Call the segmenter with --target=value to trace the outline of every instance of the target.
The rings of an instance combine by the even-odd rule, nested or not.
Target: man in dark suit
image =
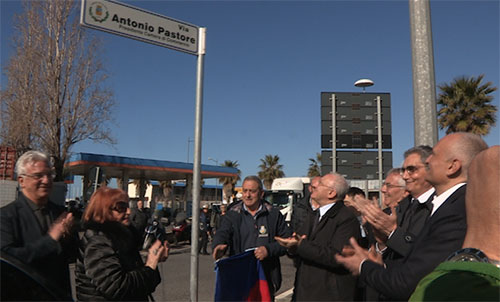
[[[389,299],[396,300],[408,300],[420,279],[429,273],[451,253],[461,247],[465,235],[466,225],[464,200],[465,196],[465,183],[467,179],[467,170],[473,157],[487,147],[486,143],[478,136],[470,133],[453,133],[442,138],[434,148],[432,154],[426,159],[426,180],[433,185],[436,191],[436,197],[432,200],[433,206],[430,216],[420,234],[406,257],[395,265],[388,260],[383,267],[380,258],[375,259],[372,254],[358,246],[354,240],[349,240],[354,248],[349,254],[335,255],[335,259],[346,266],[353,274],[360,275],[360,280],[375,289]]]
[[[45,154],[37,151],[28,151],[19,158],[16,164],[16,171],[22,192],[15,201],[0,209],[1,221],[1,250],[27,264],[63,291],[66,297],[71,297],[71,292],[68,262],[69,257],[75,255],[76,249],[75,238],[70,235],[70,230],[73,224],[72,214],[64,212],[64,207],[56,205],[49,201],[49,195],[52,188],[53,173],[49,159]]]
[[[348,301],[354,299],[356,292],[356,279],[341,265],[332,258],[334,254],[340,252],[342,248],[348,241],[350,237],[360,238],[359,224],[355,216],[343,203],[344,198],[349,186],[343,177],[338,174],[327,174],[321,178],[317,186],[313,187],[311,196],[320,206],[314,215],[308,215],[304,226],[305,233],[286,238],[275,237],[277,241],[288,249],[289,253],[299,258],[294,291],[294,300],[299,301]]]
[[[478,154],[472,162],[468,170],[468,177],[466,199],[467,232],[461,249],[452,253],[446,261],[442,263],[431,273],[422,279],[411,297],[409,301],[500,301],[500,203],[500,146],[496,145]]]
[[[432,201],[434,189],[430,183],[425,179],[427,172],[425,168],[425,162],[432,152],[432,148],[428,146],[418,146],[409,149],[404,154],[405,159],[403,164],[403,168],[399,169],[401,173],[399,177],[405,184],[406,190],[411,194],[400,201],[397,207],[393,210],[386,212],[389,216],[383,215],[381,210],[376,207],[368,205],[362,209],[365,219],[372,224],[376,231],[378,241],[375,247],[379,253],[383,253],[384,260],[392,260],[403,259],[407,255],[422,229],[432,209]],[[388,176],[386,183],[390,180]]]

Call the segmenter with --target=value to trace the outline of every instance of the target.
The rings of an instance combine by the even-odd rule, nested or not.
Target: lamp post
[[[378,188],[379,194],[379,204],[381,203],[382,199],[381,187],[382,181],[383,170],[382,159],[382,131],[381,108],[381,100],[380,96],[376,96],[377,110],[377,130],[378,152],[378,176],[379,184]],[[360,79],[353,84],[357,87],[363,87],[363,93],[366,93],[365,88],[375,85],[373,81],[369,79]]]
[[[215,200],[217,203],[218,199],[218,178],[216,178],[216,182],[215,195]],[[219,163],[217,159],[214,159],[210,157],[207,159],[215,162],[218,167],[219,165]]]

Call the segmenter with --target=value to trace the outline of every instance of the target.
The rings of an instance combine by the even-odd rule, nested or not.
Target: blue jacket
[[[264,245],[268,252],[268,257],[262,261],[262,263],[268,282],[271,281],[275,291],[279,289],[281,285],[281,270],[279,257],[286,253],[286,249],[278,244],[274,239],[275,236],[284,237],[291,237],[291,231],[285,222],[284,218],[278,209],[273,207],[267,201],[261,201],[264,211],[258,214],[266,216],[268,229],[268,243]],[[243,202],[239,201],[235,205],[231,206],[225,215],[220,227],[215,234],[212,246],[214,248],[220,244],[229,244],[229,256],[244,253],[244,248],[240,233],[246,231],[241,229],[243,210]]]

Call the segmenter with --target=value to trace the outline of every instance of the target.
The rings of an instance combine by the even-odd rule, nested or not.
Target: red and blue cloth
[[[271,301],[271,296],[262,265],[260,261],[255,258],[253,250],[246,252],[223,259],[216,262],[215,272],[216,272],[215,302],[222,301]]]

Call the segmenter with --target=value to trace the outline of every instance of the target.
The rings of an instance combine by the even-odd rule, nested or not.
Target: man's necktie
[[[314,232],[316,228],[319,223],[320,217],[320,213],[319,209],[315,211],[316,213],[315,212],[315,217],[313,223],[312,232]]]

